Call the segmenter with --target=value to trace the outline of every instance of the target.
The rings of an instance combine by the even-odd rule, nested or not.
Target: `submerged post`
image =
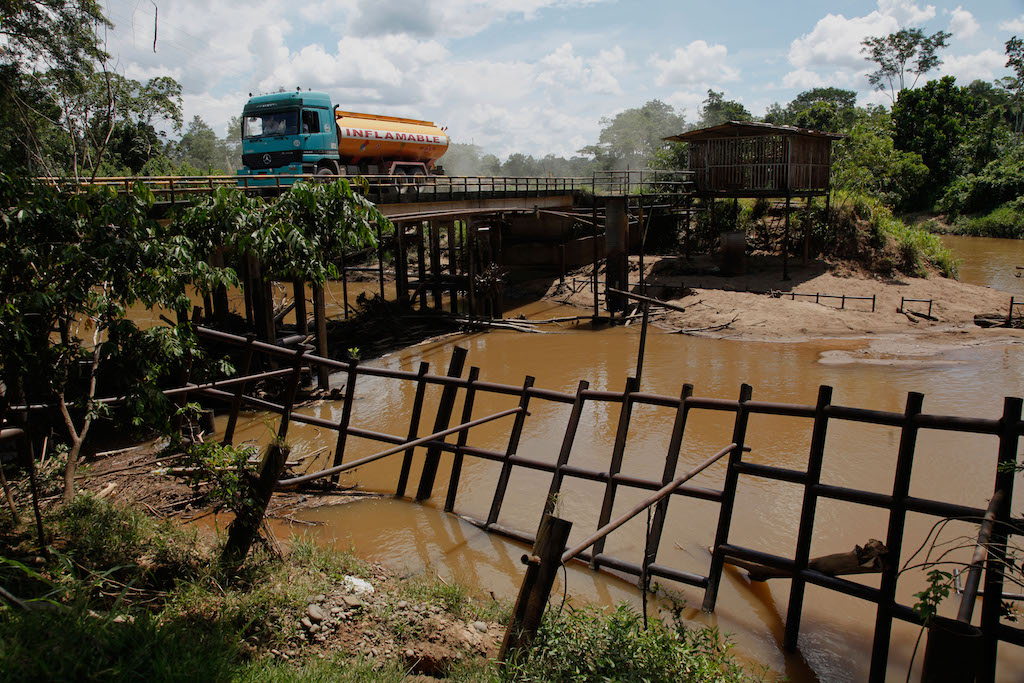
[[[571,522],[546,514],[542,520],[533,549],[532,555],[524,555],[522,559],[527,568],[513,612],[499,655],[499,661],[505,661],[514,652],[529,645],[535,637],[543,616],[558,569],[562,565],[561,556],[567,542],[572,526]]]

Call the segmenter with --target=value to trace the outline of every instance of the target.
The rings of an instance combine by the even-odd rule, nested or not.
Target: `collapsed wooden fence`
[[[332,468],[302,478],[331,477],[357,463],[344,464],[346,440],[350,435],[393,446],[372,459],[402,452],[402,464],[394,493],[405,496],[416,446],[427,447],[415,498],[421,500],[433,497],[442,452],[453,456],[444,511],[456,511],[462,469],[467,456],[502,464],[490,508],[485,519],[462,517],[483,528],[531,545],[537,541],[537,532],[500,525],[498,521],[514,467],[552,474],[544,511],[546,519],[566,477],[601,483],[605,489],[596,528],[608,527],[619,488],[658,491],[673,482],[688,417],[695,410],[733,412],[732,443],[727,447],[728,465],[721,490],[680,484],[658,499],[644,557],[637,562],[605,552],[605,536],[595,539],[589,552],[579,551],[574,556],[592,566],[638,577],[657,577],[704,589],[703,610],[715,610],[725,562],[732,560],[760,565],[792,577],[783,646],[791,652],[797,647],[805,588],[808,583],[877,605],[869,680],[884,681],[893,619],[919,624],[922,618],[909,606],[897,603],[896,591],[906,518],[909,512],[980,523],[992,519],[978,546],[988,552],[977,558],[962,605],[969,626],[979,586],[987,596],[1002,596],[1008,537],[1024,534],[1024,524],[1010,518],[1018,444],[1024,429],[1021,398],[1005,398],[1002,416],[994,420],[922,413],[923,394],[909,393],[903,413],[834,405],[831,387],[821,386],[815,406],[752,400],[752,387],[743,384],[736,400],[693,396],[693,387],[686,383],[677,397],[639,392],[637,379],[628,378],[623,392],[593,390],[582,380],[573,394],[534,387],[529,375],[520,386],[483,382],[476,367],[463,377],[467,351],[456,347],[446,375],[430,375],[427,362],[412,372],[335,361],[211,330],[199,329],[200,336],[222,343],[245,345],[249,354],[256,352],[293,360],[294,373],[307,363],[346,373],[345,398],[339,422],[299,413],[286,406],[244,394],[244,382],[235,383],[235,392],[200,387],[199,392],[233,402],[226,439],[230,442],[241,404],[284,414],[284,421],[311,424],[338,433]],[[999,439],[992,505],[987,509],[910,496],[910,480],[918,434],[923,429],[994,435]],[[877,588],[815,570],[809,557],[817,504],[823,500],[843,501],[888,510],[887,556]],[[775,555],[729,542],[739,477],[760,477],[804,486],[795,556]],[[821,483],[827,429],[835,421],[897,427],[901,434],[891,495]],[[708,573],[694,574],[656,561],[669,500],[675,495],[719,503],[720,509]],[[811,440],[807,470],[787,469],[743,460],[748,419],[757,413],[811,420]],[[353,424],[354,392],[361,376],[384,377],[416,383],[408,433],[401,435],[381,433]],[[658,406],[676,410],[662,480],[625,475],[621,471],[632,411],[638,405]],[[569,464],[569,457],[585,406],[598,401],[620,405],[617,430],[607,472]],[[525,422],[538,402],[572,405],[562,443],[554,463],[517,454]],[[485,419],[514,416],[504,452],[469,445],[475,399],[483,392],[518,397],[518,408]],[[977,667],[978,680],[994,680],[998,643],[1003,642],[1024,646],[1024,630],[1001,622],[1001,599],[984,599],[977,629],[982,645],[971,665]],[[433,422],[432,437],[420,437],[426,386],[442,386],[442,396]],[[459,426],[450,427],[459,391],[465,393]],[[458,433],[454,444],[442,437]]]

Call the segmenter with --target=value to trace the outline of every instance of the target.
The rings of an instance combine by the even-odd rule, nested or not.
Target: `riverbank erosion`
[[[976,315],[1007,316],[1013,294],[932,274],[928,277],[912,277],[900,274],[883,277],[846,262],[814,262],[807,266],[789,264],[789,279],[784,281],[778,259],[755,260],[746,275],[722,275],[712,263],[688,262],[680,257],[654,257],[644,260],[644,278],[647,295],[671,304],[672,308],[651,306],[651,323],[668,331],[734,340],[792,342],[827,339],[886,338],[886,353],[892,353],[901,347],[913,354],[914,349],[996,343],[1022,343],[1024,330],[1005,327],[983,328],[976,324]],[[584,308],[593,306],[593,290],[589,287],[590,269],[583,269],[567,277],[565,283],[555,282],[544,290],[545,298]],[[630,258],[631,283],[640,280],[639,257]],[[1022,314],[1018,306],[1013,315],[1018,324]],[[636,294],[642,288],[631,287]]]

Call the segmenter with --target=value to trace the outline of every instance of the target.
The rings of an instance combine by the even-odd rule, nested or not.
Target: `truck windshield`
[[[243,120],[242,137],[247,139],[267,136],[298,135],[298,110],[286,111],[270,112],[251,115],[246,115]]]

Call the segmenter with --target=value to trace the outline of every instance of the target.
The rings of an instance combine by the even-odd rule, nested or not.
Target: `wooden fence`
[[[986,517],[992,521],[982,532],[979,548],[987,550],[975,563],[973,589],[964,593],[961,613],[971,622],[975,596],[982,585],[985,596],[1003,596],[1008,537],[1024,534],[1024,524],[1010,518],[1018,445],[1024,430],[1021,398],[1006,398],[1000,418],[974,418],[922,413],[923,394],[909,393],[903,413],[834,405],[831,387],[821,386],[815,406],[752,400],[752,387],[743,384],[736,400],[693,396],[693,386],[684,384],[678,397],[639,392],[637,380],[629,377],[622,392],[593,390],[582,380],[573,394],[537,388],[529,376],[518,386],[481,381],[476,367],[463,377],[467,351],[456,347],[446,375],[432,375],[426,362],[413,372],[342,363],[215,331],[199,329],[201,337],[223,343],[246,345],[248,350],[291,360],[296,373],[300,364],[313,364],[348,374],[341,419],[336,422],[290,410],[284,406],[243,394],[244,382],[235,383],[235,393],[205,387],[199,392],[233,402],[229,425],[234,425],[240,404],[285,414],[283,419],[336,431],[338,436],[333,468],[306,475],[302,480],[336,475],[344,466],[346,437],[357,436],[393,446],[373,458],[402,453],[402,465],[395,493],[406,495],[415,446],[427,447],[415,497],[418,501],[433,497],[442,452],[453,456],[444,511],[457,509],[461,471],[467,456],[500,463],[501,467],[488,515],[483,519],[464,518],[485,529],[530,544],[538,540],[534,530],[503,527],[498,520],[515,467],[551,474],[544,512],[549,514],[566,477],[601,483],[605,488],[596,528],[608,527],[619,488],[660,492],[673,483],[687,421],[693,411],[720,411],[734,414],[731,443],[727,448],[728,465],[721,490],[680,483],[659,499],[643,557],[636,561],[606,553],[603,535],[575,557],[595,567],[638,577],[657,577],[704,589],[703,610],[715,610],[725,563],[733,560],[772,569],[792,578],[783,647],[796,650],[806,584],[818,586],[877,605],[869,680],[884,681],[893,619],[919,624],[921,619],[911,607],[895,601],[906,515],[915,513],[982,524]],[[987,509],[910,496],[910,478],[919,432],[924,429],[994,435],[998,440],[992,504]],[[822,572],[809,559],[817,506],[821,500],[843,501],[888,510],[887,556],[878,588]],[[901,434],[891,495],[821,483],[827,430],[836,421],[897,427]],[[800,485],[804,490],[794,557],[774,555],[730,542],[730,531],[740,477],[758,477]],[[708,573],[698,574],[656,562],[667,508],[675,495],[719,503],[720,509]],[[748,419],[757,414],[800,418],[810,421],[811,437],[807,468],[801,471],[744,461]],[[353,425],[354,391],[361,376],[387,377],[416,384],[407,434],[386,434]],[[621,471],[632,411],[639,405],[658,406],[676,411],[661,480],[624,475]],[[619,405],[617,430],[607,470],[600,471],[570,464],[569,457],[585,407],[599,401]],[[550,463],[517,454],[526,419],[539,401],[572,406],[556,461]],[[518,408],[485,418],[513,417],[505,450],[499,451],[469,445],[474,403],[481,392],[518,397]],[[982,639],[975,662],[979,681],[994,681],[998,643],[1003,642],[1024,646],[1024,630],[1001,622],[1001,599],[985,599],[978,627]],[[433,423],[433,441],[420,437],[425,390],[429,384],[444,388]],[[458,392],[465,393],[460,424],[450,428]],[[455,443],[444,440],[442,435],[459,433]]]

